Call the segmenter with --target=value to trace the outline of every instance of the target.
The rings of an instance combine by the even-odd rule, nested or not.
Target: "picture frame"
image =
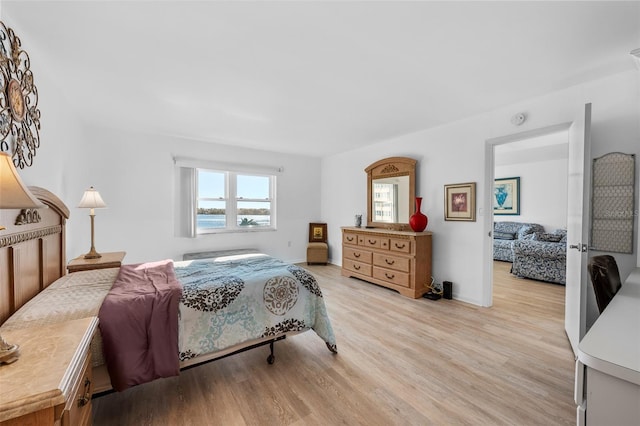
[[[309,242],[327,242],[327,223],[309,223]]]
[[[450,184],[444,186],[445,208],[445,221],[476,221],[476,182],[468,182],[470,183]]]
[[[507,178],[494,179],[493,204],[493,211],[494,215],[520,215],[520,177],[511,177]]]

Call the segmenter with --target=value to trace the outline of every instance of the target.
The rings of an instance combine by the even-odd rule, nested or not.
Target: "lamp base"
[[[0,365],[5,364],[10,364],[18,360],[20,353],[18,345],[11,345],[8,343],[0,336]]]
[[[95,259],[100,258],[103,256],[95,250],[96,249],[92,247],[89,253],[85,254],[84,257],[86,259]]]

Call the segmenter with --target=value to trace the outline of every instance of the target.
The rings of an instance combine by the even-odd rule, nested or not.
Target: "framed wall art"
[[[475,209],[476,185],[475,181],[470,183],[466,183],[445,185],[445,221],[476,221]]]
[[[506,178],[495,179],[494,184],[493,211],[495,215],[520,215],[520,177],[512,177]]]
[[[327,223],[310,223],[309,228],[309,242],[327,242]]]

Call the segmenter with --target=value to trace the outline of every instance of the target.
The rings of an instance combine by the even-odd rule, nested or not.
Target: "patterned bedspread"
[[[176,274],[183,285],[183,300],[180,306],[179,347],[181,360],[186,360],[199,355],[227,348],[240,343],[265,336],[273,336],[282,332],[312,329],[324,340],[331,351],[336,351],[336,342],[320,290],[314,277],[302,268],[285,263],[265,255],[254,254],[242,259],[233,256],[193,261],[174,262]],[[97,315],[104,299],[117,277],[119,268],[75,272],[60,278],[23,306],[2,325],[2,330],[17,329],[54,323]],[[95,367],[104,364],[101,335],[97,332],[92,342],[92,362]]]
[[[332,352],[337,352],[335,337],[328,317],[321,291],[314,277],[304,269],[261,254],[245,254],[247,255],[178,262],[174,263],[176,275],[183,286],[183,297],[180,304],[179,341],[180,359],[184,361],[199,355],[224,349],[246,341],[278,335],[286,332],[313,329]]]

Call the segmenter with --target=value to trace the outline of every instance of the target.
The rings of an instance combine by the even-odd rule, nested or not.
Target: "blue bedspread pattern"
[[[175,274],[183,285],[183,295],[179,307],[179,345],[180,357],[183,361],[205,353],[221,350],[249,340],[278,335],[290,331],[314,330],[332,352],[337,352],[335,337],[326,310],[322,293],[313,275],[301,268],[262,254],[252,254],[241,258],[209,259],[175,262]]]

